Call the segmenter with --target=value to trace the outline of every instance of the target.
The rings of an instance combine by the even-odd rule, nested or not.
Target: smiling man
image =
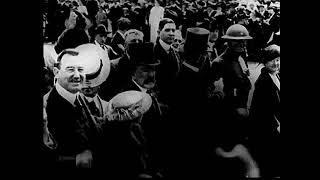
[[[87,168],[92,166],[92,159],[93,141],[97,132],[91,119],[86,116],[83,109],[83,98],[81,97],[79,92],[81,89],[85,80],[85,70],[90,64],[88,58],[84,58],[81,51],[74,49],[66,49],[59,54],[54,68],[55,82],[54,88],[49,93],[44,96],[44,111],[46,114],[46,118],[44,118],[44,136],[43,138],[46,149],[49,153],[49,165],[56,167],[63,167],[76,168],[74,167]]]

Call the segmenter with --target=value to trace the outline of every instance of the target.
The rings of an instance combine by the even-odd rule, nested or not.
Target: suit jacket
[[[165,162],[166,154],[168,150],[166,144],[166,139],[165,134],[166,136],[165,124],[164,120],[162,116],[160,106],[157,99],[157,95],[154,93],[150,94],[152,98],[152,105],[148,111],[143,116],[141,120],[141,125],[142,131],[140,132],[142,136],[141,142],[144,142],[147,150],[146,153],[149,154],[149,158],[146,160],[149,166],[153,170],[157,170],[165,168]],[[127,82],[123,87],[121,91],[125,91],[132,90],[141,91],[139,87],[129,78]]]
[[[124,176],[129,179],[133,179],[137,178],[138,174],[144,172],[149,171],[149,164],[148,155],[146,151],[146,140],[144,136],[143,129],[140,122],[135,121],[131,121],[127,122],[109,122],[104,128],[104,132],[103,139],[108,142],[108,146],[105,151],[106,153],[105,162],[110,162],[107,164],[111,166],[106,169],[109,169],[111,173],[121,177]],[[119,89],[118,93],[129,90],[135,90],[140,91],[138,87],[131,84],[127,84],[127,86],[123,86]]]
[[[55,161],[59,161],[58,158],[65,156],[73,157],[87,149],[94,150],[95,139],[97,138],[97,132],[92,122],[88,117],[84,116],[82,109],[75,107],[69,102],[60,95],[58,93],[55,87],[49,92],[48,97],[46,102],[45,111],[47,115],[47,126],[48,130],[56,143],[56,148],[51,149],[51,154],[55,157]]]
[[[177,52],[175,50],[174,53],[174,57],[169,54],[167,54],[163,47],[161,45],[159,41],[159,39],[157,39],[154,49],[154,57],[160,60],[160,65],[158,65],[156,72],[156,79],[158,88],[160,92],[159,93],[159,101],[164,103],[166,104],[170,103],[171,89],[173,89],[174,88],[179,71],[180,67],[180,58]]]
[[[113,49],[118,55],[122,55],[124,54],[123,50],[121,50],[118,46],[118,44],[120,44],[124,46],[125,40],[119,32],[117,31],[114,35],[111,41],[111,44],[110,44]]]
[[[212,158],[213,153],[208,151],[214,143],[211,134],[213,128],[212,124],[215,120],[215,114],[214,109],[209,109],[207,105],[206,90],[207,85],[203,77],[202,72],[195,72],[188,67],[182,64],[177,83],[177,90],[174,94],[173,113],[171,118],[168,122],[169,129],[166,133],[170,135],[170,146],[172,153],[169,169],[174,172],[178,172],[183,174],[188,171],[187,176],[200,178],[209,177],[212,171]],[[211,118],[209,119],[209,114]]]
[[[273,82],[265,67],[261,69],[261,73],[256,82],[250,111],[250,115],[251,125],[250,123],[251,134],[249,137],[251,144],[251,149],[253,156],[257,162],[261,172],[261,176],[267,177],[272,176],[280,176],[280,167],[279,163],[280,159],[280,134],[277,130],[278,125],[277,120],[280,122],[280,91],[277,87]]]

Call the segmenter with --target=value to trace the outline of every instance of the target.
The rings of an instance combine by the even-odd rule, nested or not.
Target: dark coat
[[[168,151],[166,143],[168,137],[166,137],[165,120],[162,115],[161,110],[160,104],[158,103],[157,96],[154,92],[147,92],[152,98],[152,104],[149,110],[143,116],[141,120],[141,124],[142,130],[141,134],[143,135],[147,155],[149,155],[147,161],[149,168],[153,171],[158,171],[162,170],[166,167],[165,163],[166,163],[165,155]],[[130,78],[127,82],[122,88],[121,92],[126,91],[132,90],[141,91],[137,85]]]
[[[159,41],[159,39],[157,39],[154,49],[154,55],[156,59],[160,60],[160,64],[157,68],[156,72],[156,76],[157,86],[160,92],[159,93],[159,101],[162,103],[166,104],[170,104],[170,99],[171,101],[172,97],[171,89],[175,88],[176,79],[178,75],[180,67],[181,61],[180,63],[180,58],[177,52],[175,50],[174,52],[175,56],[169,54],[164,50]]]
[[[75,107],[69,102],[61,96],[57,92],[56,88],[53,88],[48,97],[47,102],[46,110],[47,116],[47,126],[50,133],[54,139],[57,144],[57,149],[52,150],[51,154],[56,157],[54,158],[57,162],[57,158],[64,156],[71,156],[75,158],[76,155],[82,152],[87,149],[94,151],[95,140],[98,137],[97,132],[92,123],[83,115],[83,111],[80,109]],[[61,166],[65,166],[65,164],[75,165],[75,160],[71,161],[64,161],[55,165]]]
[[[170,145],[173,157],[171,157],[170,169],[170,173],[177,174],[181,174],[181,177],[193,177],[190,179],[203,178],[212,176],[214,171],[213,164],[214,162],[212,158],[214,154],[213,142],[212,135],[214,118],[214,109],[209,109],[207,105],[207,96],[206,92],[207,88],[207,79],[203,76],[207,73],[201,72],[195,72],[183,64],[182,63],[180,72],[177,81],[176,91],[174,93],[173,114],[168,124],[169,128],[167,133],[170,134]]]
[[[251,143],[251,150],[253,155],[257,162],[261,172],[261,175],[265,177],[274,176],[280,176],[279,172],[280,166],[280,134],[277,130],[278,124],[276,118],[280,123],[280,91],[273,82],[269,74],[264,67],[262,68],[261,73],[256,82],[250,111],[251,129],[251,134],[249,138]]]
[[[243,71],[238,60],[238,59],[240,55],[235,54],[229,51],[228,51],[223,55],[222,56],[223,62],[221,71],[224,85],[224,91],[226,95],[226,100],[229,105],[234,108],[239,108],[241,107],[246,108],[248,99],[249,92],[251,88],[251,83],[248,77]],[[234,96],[234,89],[236,89],[236,96]]]
[[[113,49],[118,55],[122,55],[124,54],[123,50],[121,50],[118,46],[118,44],[120,44],[124,46],[125,42],[125,40],[118,31],[114,34],[114,35],[111,41],[111,44],[110,44]]]
[[[152,174],[153,172],[151,164],[150,155],[148,149],[147,139],[144,133],[144,129],[149,123],[145,127],[144,125],[145,117],[150,115],[145,114],[141,120],[136,120],[128,122],[109,122],[107,126],[104,129],[104,138],[108,144],[109,148],[106,149],[107,155],[104,160],[113,167],[108,167],[112,174],[120,174],[121,178],[123,174],[127,178],[133,179],[137,178],[138,174],[143,173],[147,173]],[[119,90],[119,94],[121,92],[132,90],[141,91],[131,80],[131,78],[127,78],[125,82]],[[148,119],[147,121],[156,121],[156,119]],[[150,131],[148,128],[148,132]]]
[[[225,95],[224,99],[222,103],[221,114],[217,130],[220,135],[217,139],[217,144],[222,147],[223,147],[225,151],[230,151],[237,144],[242,143],[246,143],[248,121],[242,116],[237,113],[236,109],[241,108],[247,108],[247,104],[249,93],[251,89],[251,83],[247,75],[243,71],[238,60],[240,55],[234,53],[227,50],[226,53],[221,56],[223,63],[217,64],[219,73],[222,75],[224,88],[223,89]]]

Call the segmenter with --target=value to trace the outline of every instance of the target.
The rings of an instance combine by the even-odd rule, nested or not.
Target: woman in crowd
[[[279,74],[280,68],[280,46],[275,45],[271,45],[263,50],[262,57],[264,66],[261,70],[261,73],[256,82],[250,112],[251,126],[251,136],[249,137],[251,144],[251,151],[258,164],[260,171],[261,177],[280,177],[280,161],[279,163],[280,157],[280,78]]]

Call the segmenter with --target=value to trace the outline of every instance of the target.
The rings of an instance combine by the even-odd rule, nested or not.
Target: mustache
[[[79,76],[81,77],[70,77],[68,81],[72,83],[76,83],[83,82],[84,78],[85,77]]]
[[[148,77],[150,78],[145,79],[144,83],[146,84],[151,83],[155,83],[155,81],[156,81],[154,76],[152,77]]]

